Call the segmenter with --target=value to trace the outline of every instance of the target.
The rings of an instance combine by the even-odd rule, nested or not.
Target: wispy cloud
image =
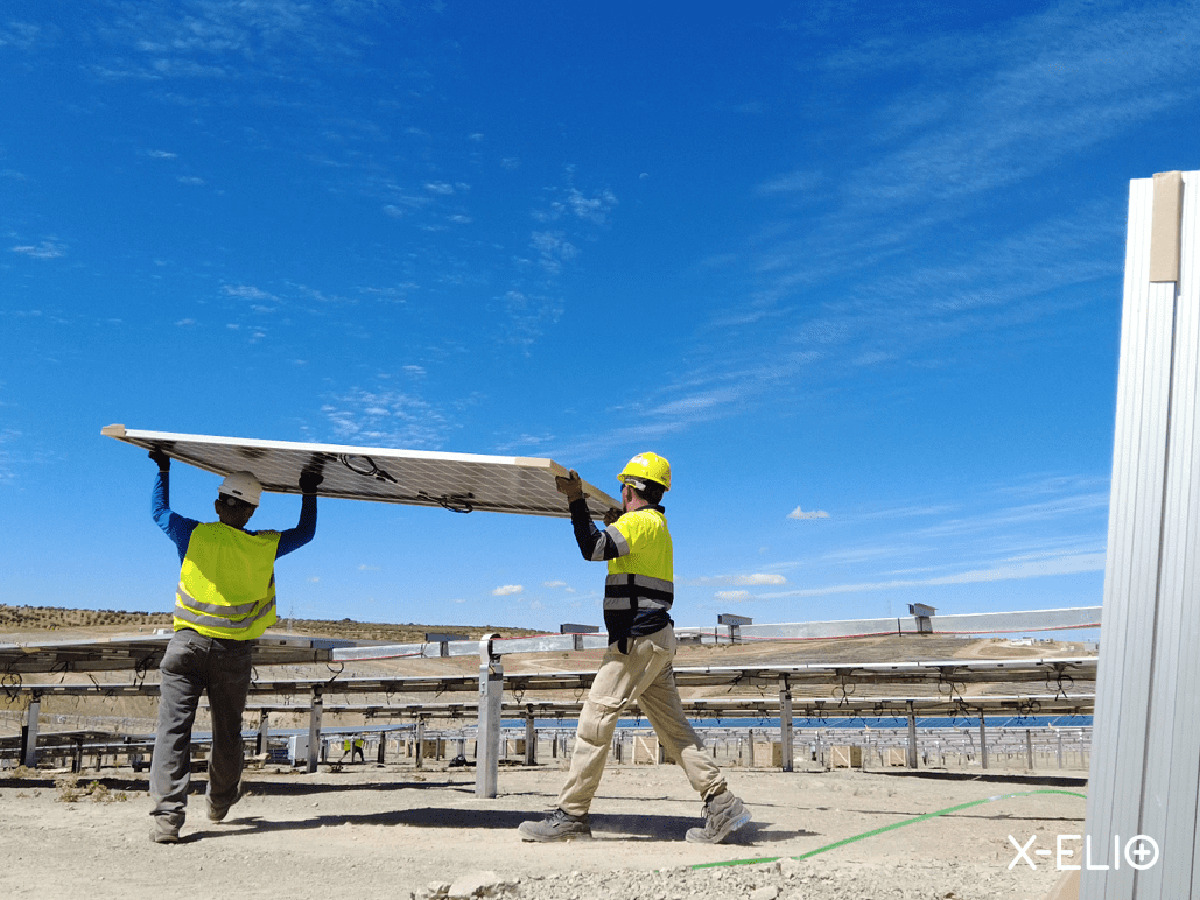
[[[765,571],[803,571],[805,587],[756,595],[759,600],[879,593],[920,588],[949,587],[1094,573],[1104,570],[1107,493],[1095,490],[1097,479],[1090,476],[1036,474],[958,495],[953,503],[930,502],[875,510],[852,510],[837,519],[835,545],[816,548],[809,556],[768,564]],[[1014,503],[1015,499],[1036,501]]]
[[[885,581],[838,584],[780,592],[773,592],[760,595],[762,599],[829,596],[839,594],[862,593],[922,587],[975,584],[1001,581],[1018,580],[1104,571],[1106,553],[1086,553],[1015,562],[981,569],[966,570],[946,575],[921,579],[896,579]]]
[[[798,506],[787,515],[787,519],[798,520],[810,520],[825,519],[829,518],[829,514],[824,511],[806,511],[802,510],[801,506]]]
[[[66,246],[57,240],[47,239],[35,245],[18,245],[10,248],[12,252],[35,259],[46,260],[61,258],[66,255]]]
[[[0,431],[0,484],[12,482],[16,476],[16,464],[13,453],[7,447],[20,438],[21,433],[15,429],[5,428]]]
[[[715,307],[688,347],[688,368],[635,411],[648,428],[665,435],[860,379],[864,370],[901,371],[942,364],[988,342],[1018,353],[1051,319],[1096,303],[1095,285],[1119,278],[1124,215],[1122,194],[1014,211],[1024,186],[1102,143],[1115,141],[1164,112],[1181,113],[1200,101],[1198,81],[1170,74],[1192,70],[1190,49],[1200,40],[1200,20],[1169,5],[1133,7],[1070,2],[983,29],[964,30],[949,16],[869,30],[856,45],[808,55],[798,63],[834,108],[842,97],[854,97],[867,133],[883,137],[857,141],[841,160],[837,178],[804,157],[759,182],[747,200],[761,226],[747,236],[741,252],[723,254],[718,265],[742,290]],[[861,94],[866,77],[897,88]]]
[[[681,579],[680,583],[697,586],[722,585],[781,585],[787,582],[786,577],[777,573],[754,573],[749,574],[706,576],[693,579]]]
[[[727,602],[743,602],[751,598],[750,592],[743,590],[728,590],[726,591],[718,591],[714,593],[714,599]]]
[[[411,449],[440,449],[450,428],[447,418],[421,397],[400,391],[388,390],[363,390],[358,388],[330,398],[321,408],[334,437],[339,441]]]
[[[523,585],[513,584],[505,584],[497,587],[491,592],[493,596],[511,596],[519,594],[524,591]]]

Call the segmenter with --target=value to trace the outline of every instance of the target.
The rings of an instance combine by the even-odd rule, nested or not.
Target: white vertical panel
[[[1116,765],[1116,743],[1113,737],[1119,730],[1120,688],[1120,661],[1124,654],[1128,605],[1117,600],[1127,595],[1130,576],[1135,493],[1137,434],[1141,411],[1139,399],[1142,376],[1140,348],[1144,347],[1144,318],[1133,287],[1135,262],[1141,250],[1143,199],[1139,182],[1133,181],[1130,188],[1122,317],[1121,348],[1118,382],[1108,541],[1102,617],[1101,655],[1098,666],[1093,748],[1091,772],[1114,772]],[[1086,822],[1098,834],[1110,833],[1115,781],[1092,779],[1089,789]],[[1102,880],[1084,871],[1083,887],[1089,879],[1094,882],[1093,891],[1103,892]]]
[[[1121,672],[1116,744],[1117,763],[1110,835],[1091,835],[1093,845],[1103,847],[1107,858],[1115,835],[1125,839],[1138,833],[1146,762],[1148,723],[1151,704],[1151,672],[1154,653],[1154,631],[1157,612],[1168,413],[1174,285],[1148,283],[1149,228],[1144,226],[1134,272],[1134,289],[1146,329],[1140,351],[1143,376],[1139,399],[1143,416],[1136,434],[1138,448],[1135,466],[1136,493],[1132,539],[1131,574],[1126,595],[1116,600],[1128,606]],[[1132,896],[1135,871],[1126,865],[1107,872],[1105,898],[1127,900]],[[1149,223],[1150,180],[1142,182],[1142,225]]]
[[[1097,851],[1110,858],[1114,834],[1127,838],[1139,832],[1152,717],[1156,708],[1151,700],[1160,575],[1174,315],[1174,285],[1149,283],[1150,225],[1152,206],[1152,179],[1139,179],[1131,183],[1117,416],[1100,668],[1098,672],[1095,742],[1086,832]],[[1108,870],[1084,870],[1081,881],[1081,897],[1126,900],[1133,895],[1133,870],[1124,865]]]
[[[1160,572],[1155,643],[1153,647],[1153,680],[1148,701],[1150,709],[1146,765],[1141,801],[1140,833],[1153,837],[1163,850],[1171,844],[1171,858],[1179,861],[1181,853],[1190,856],[1192,827],[1186,833],[1172,832],[1170,822],[1181,802],[1195,804],[1195,767],[1173,766],[1176,752],[1184,752],[1195,733],[1195,728],[1179,714],[1179,687],[1186,684],[1196,631],[1185,632],[1186,569],[1189,539],[1188,509],[1194,480],[1195,381],[1197,368],[1197,326],[1195,305],[1184,302],[1174,283],[1169,284],[1176,311],[1170,426],[1167,445]],[[1136,876],[1138,897],[1151,898],[1188,896],[1166,888],[1164,880],[1177,884],[1179,866],[1171,878],[1165,863]],[[1185,868],[1185,886],[1190,880],[1190,865]],[[1188,802],[1176,793],[1188,789]]]
[[[1139,876],[1139,896],[1144,881],[1150,897],[1170,898],[1191,896],[1195,858],[1197,800],[1200,795],[1200,695],[1195,688],[1200,682],[1200,564],[1200,419],[1196,405],[1200,398],[1200,274],[1197,270],[1200,247],[1200,172],[1184,175],[1184,205],[1181,228],[1174,400],[1172,415],[1172,468],[1181,474],[1178,485],[1168,487],[1169,509],[1164,536],[1165,557],[1171,561],[1171,581],[1164,579],[1162,600],[1178,611],[1178,626],[1170,648],[1178,661],[1176,682],[1164,686],[1173,714],[1170,744],[1164,750],[1161,765],[1170,772],[1163,798],[1167,807],[1160,832],[1144,830],[1159,841],[1163,855],[1161,864]]]

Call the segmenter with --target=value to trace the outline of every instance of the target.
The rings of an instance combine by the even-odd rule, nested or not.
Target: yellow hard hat
[[[671,485],[671,471],[669,462],[664,458],[652,452],[644,452],[632,457],[618,476],[618,480],[624,484],[645,480],[657,483],[662,486],[665,490],[669,490]],[[631,486],[638,487],[637,483]]]

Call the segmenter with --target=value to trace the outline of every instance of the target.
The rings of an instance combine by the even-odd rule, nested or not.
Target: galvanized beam
[[[479,717],[476,768],[476,796],[482,799],[496,798],[498,791],[498,776],[501,706],[504,687],[504,674],[500,655],[495,651],[494,642],[500,635],[492,634],[480,640],[477,647],[480,663],[478,680],[479,696]]]

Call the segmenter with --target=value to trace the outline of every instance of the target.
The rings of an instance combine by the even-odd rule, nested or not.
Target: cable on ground
[[[1018,792],[998,795],[957,805],[904,820],[837,841],[793,857],[762,857],[692,865],[690,869],[697,870],[718,867],[769,863],[787,858],[801,860],[874,836],[909,825],[999,800],[1043,794],[1054,794],[1072,796],[1084,799],[1088,795],[1076,792],[1054,789],[1040,789],[1034,791]]]

